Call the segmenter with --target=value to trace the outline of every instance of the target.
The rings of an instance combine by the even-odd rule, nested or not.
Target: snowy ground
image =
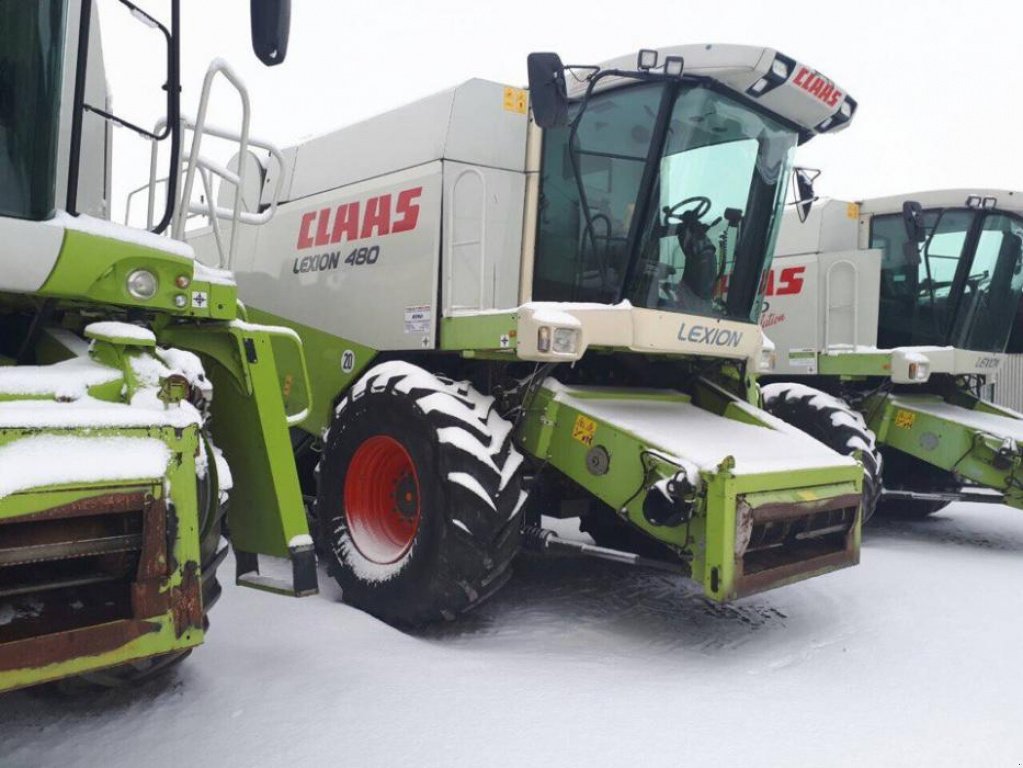
[[[297,601],[230,586],[214,612],[210,639],[168,681],[137,691],[114,691],[72,701],[30,691],[0,696],[0,766],[165,766],[187,761],[203,766],[629,766],[1022,765],[1023,761],[1023,514],[1006,508],[959,505],[921,523],[882,521],[869,527],[861,566],[724,607],[712,607],[675,579],[588,561],[523,560],[505,591],[468,620],[414,638],[336,602],[338,592],[321,576],[322,595]]]

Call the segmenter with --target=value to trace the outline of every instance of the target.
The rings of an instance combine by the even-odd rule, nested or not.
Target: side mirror
[[[527,58],[527,64],[530,99],[534,119],[538,126],[544,129],[561,126],[567,124],[568,104],[564,67],[559,56],[554,53],[530,53]]]
[[[903,203],[902,214],[907,237],[912,243],[923,243],[926,239],[926,232],[922,208],[919,202],[913,201],[907,201]]]
[[[274,66],[284,61],[287,52],[289,36],[291,8],[290,0],[250,0],[251,38],[254,52],[261,62],[268,66]]]
[[[814,189],[814,182],[820,176],[821,170],[797,167],[793,169],[793,177],[796,195],[795,206],[801,222],[805,222],[813,205],[817,198]]]

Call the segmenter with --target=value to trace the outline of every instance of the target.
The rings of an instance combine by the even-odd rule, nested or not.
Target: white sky
[[[476,76],[520,86],[526,82],[525,57],[532,50],[554,50],[568,63],[593,63],[644,47],[710,42],[772,46],[820,70],[858,99],[861,108],[851,127],[837,135],[820,137],[800,149],[797,163],[824,169],[817,193],[852,199],[944,187],[1023,188],[1023,77],[1018,43],[1023,37],[1023,2],[946,0],[926,2],[753,2],[749,0],[632,0],[577,2],[522,0],[512,3],[465,0],[352,2],[293,0],[291,38],[286,62],[274,68],[264,68],[250,51],[248,0],[183,0],[182,60],[185,110],[193,112],[208,61],[219,54],[233,64],[248,84],[253,103],[253,132],[282,146],[386,110]],[[96,0],[101,8],[108,73],[117,111],[150,123],[158,116],[164,64],[160,38],[133,20],[116,0]],[[148,150],[119,130],[114,175],[118,200],[148,177]],[[215,95],[214,123],[229,124],[237,98],[225,90]],[[165,4],[151,0],[142,4],[159,16]]]

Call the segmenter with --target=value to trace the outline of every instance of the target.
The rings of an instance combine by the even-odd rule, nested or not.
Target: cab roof
[[[700,44],[656,48],[658,63],[651,71],[662,72],[667,57],[682,57],[684,64],[683,76],[712,79],[728,89],[749,99],[801,128],[805,136],[841,130],[848,126],[856,111],[857,103],[846,91],[832,80],[811,67],[772,48],[724,44]],[[637,70],[638,53],[621,56],[601,63],[600,69]],[[568,76],[569,97],[580,97],[586,88],[585,78]],[[633,81],[629,78],[606,77],[595,87],[595,91],[616,87]]]

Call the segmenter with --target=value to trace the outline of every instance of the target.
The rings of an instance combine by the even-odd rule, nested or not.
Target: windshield
[[[48,218],[54,207],[57,128],[60,96],[63,38],[64,0],[29,2],[21,0],[0,0],[0,215],[34,219]]]
[[[607,92],[591,98],[574,132],[568,127],[546,131],[541,179],[541,203],[533,291],[537,300],[614,302],[626,298],[637,306],[755,322],[764,271],[773,248],[792,154],[797,141],[795,132],[727,96],[700,85],[654,83]],[[580,105],[574,105],[571,118],[577,117]]]
[[[879,346],[886,347],[930,345],[949,345],[972,351],[1004,352],[1013,327],[1023,291],[1023,218],[995,210],[957,209],[932,209],[924,212],[926,239],[922,246],[906,248],[907,238],[901,214],[874,216],[871,229],[871,247],[882,249],[879,330]]]

